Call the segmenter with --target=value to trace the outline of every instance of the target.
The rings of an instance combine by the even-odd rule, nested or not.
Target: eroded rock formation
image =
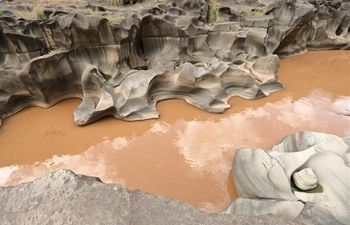
[[[106,5],[106,1],[69,4],[42,4],[45,19],[26,19],[16,15],[16,11],[35,11],[34,7],[23,0],[16,0],[11,4],[0,2],[0,126],[2,120],[29,106],[49,107],[62,100],[75,97],[83,99],[74,113],[74,121],[79,125],[85,125],[105,116],[126,120],[139,120],[159,117],[156,102],[171,98],[181,98],[193,105],[211,112],[220,113],[229,107],[227,100],[234,95],[253,100],[284,88],[277,78],[280,58],[302,53],[309,49],[350,49],[350,5],[348,1],[288,0],[278,1],[246,0],[224,0],[216,1],[218,5],[214,24],[207,23],[214,7],[213,0],[183,0],[158,3],[148,0],[136,7],[130,7],[126,10]],[[271,213],[285,216],[295,221],[273,216],[241,217],[229,215],[207,214],[187,205],[137,191],[132,192],[121,186],[104,184],[96,179],[76,175],[68,171],[59,171],[36,181],[12,187],[0,188],[0,224],[25,223],[29,224],[47,222],[60,223],[72,218],[74,224],[100,222],[124,224],[164,224],[170,221],[183,224],[228,224],[237,223],[256,224],[262,220],[272,224],[326,224],[347,223],[349,204],[349,138],[342,139],[331,135],[306,132],[285,138],[282,143],[269,151],[242,149],[238,151],[233,166],[233,175],[239,196],[225,212],[235,214],[262,214]],[[292,175],[304,169],[311,169],[317,178],[317,185],[322,188],[322,192],[314,193],[303,192],[291,186]],[[120,15],[121,21],[114,23],[108,21],[107,16]],[[96,203],[97,198],[100,214],[91,213],[91,205]],[[85,13],[77,8],[89,9],[92,13]],[[160,216],[157,222],[150,214]],[[312,186],[307,179],[305,185]]]
[[[101,13],[113,14],[114,7],[92,3],[85,5],[77,2],[78,7],[84,7],[98,13],[88,16],[80,14],[73,10],[76,5],[64,7],[50,4],[43,5],[47,20],[29,20],[14,16],[13,11],[19,10],[19,6],[15,4],[8,5],[0,4],[4,10],[0,22],[0,116],[2,120],[29,106],[49,107],[64,99],[75,97],[82,98],[82,103],[74,112],[75,122],[79,125],[85,125],[105,116],[111,116],[125,120],[141,120],[160,116],[156,108],[157,101],[172,98],[181,98],[193,105],[211,112],[220,113],[229,107],[227,100],[234,95],[249,99],[262,97],[283,88],[277,77],[280,59],[273,53],[284,56],[305,52],[307,47],[321,49],[349,49],[349,8],[347,2],[335,6],[304,1],[242,2],[223,0],[218,2],[218,15],[223,23],[207,24],[211,3],[203,0],[193,1],[169,1],[158,4],[148,0],[141,4],[139,10],[129,7],[124,20],[118,23],[110,23]],[[20,10],[34,10],[32,6],[22,4]]]
[[[232,168],[234,181],[239,198],[235,199],[225,212],[238,215],[258,215],[270,213],[283,215],[290,219],[296,218],[303,209],[305,203],[311,202],[316,204],[333,215],[339,221],[345,224],[349,224],[350,213],[348,209],[350,208],[350,176],[349,158],[350,152],[349,137],[343,139],[334,135],[311,132],[301,132],[294,135],[290,135],[283,139],[281,143],[275,146],[269,151],[245,149],[239,149],[236,153]],[[293,176],[300,171],[304,171],[301,175],[306,183],[310,183],[310,179],[314,182],[317,176],[317,186],[313,188],[307,188],[311,191],[303,190],[294,185]],[[304,170],[308,170],[307,174]]]

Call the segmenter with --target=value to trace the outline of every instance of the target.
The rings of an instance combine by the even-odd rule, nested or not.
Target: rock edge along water
[[[293,221],[287,219],[283,217],[270,214],[257,216],[242,216],[212,213],[207,213],[187,204],[143,192],[137,190],[131,191],[123,186],[115,184],[104,184],[98,178],[75,174],[71,171],[67,170],[59,170],[44,177],[31,182],[21,184],[11,187],[0,187],[0,221],[1,225],[14,224],[76,224],[124,224],[147,225],[152,224],[156,225],[171,224],[186,224],[190,225],[197,224],[207,225],[244,224],[304,224],[315,224],[314,217],[323,219],[321,224],[335,224],[336,220],[328,212],[321,208],[321,211],[315,204],[306,204],[301,214]]]
[[[304,52],[308,49],[349,49],[349,4],[345,1],[339,7],[316,2],[298,1],[280,1],[265,3],[248,4],[248,2],[220,1],[221,7],[218,11],[225,22],[208,25],[206,19],[208,12],[208,3],[204,0],[194,2],[188,1],[171,2],[167,1],[161,4],[146,4],[139,12],[131,11],[121,23],[110,23],[107,19],[97,15],[86,16],[73,12],[58,11],[51,5],[45,5],[48,20],[28,20],[12,16],[11,11],[13,6],[3,6],[5,15],[0,18],[0,35],[2,44],[0,48],[0,116],[2,120],[29,106],[49,107],[58,102],[68,98],[77,97],[83,100],[81,104],[74,112],[75,122],[79,125],[85,125],[105,116],[112,116],[116,118],[130,121],[157,118],[159,114],[155,107],[158,101],[171,98],[181,98],[193,105],[211,112],[220,113],[229,107],[227,100],[234,95],[249,99],[263,97],[283,88],[277,77],[279,61],[275,53],[281,56],[287,56]],[[100,10],[96,5],[89,4],[84,7]],[[264,15],[258,16],[246,11],[254,12],[260,10]],[[101,6],[105,12],[111,8]],[[237,14],[239,7],[242,11]]]

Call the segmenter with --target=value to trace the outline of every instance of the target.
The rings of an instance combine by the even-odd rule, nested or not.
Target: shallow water
[[[73,122],[73,110],[81,103],[79,99],[66,100],[49,109],[28,108],[7,119],[3,123],[4,133],[0,135],[0,186],[8,186],[30,181],[62,168],[70,169],[77,173],[100,177],[105,183],[117,183],[125,185],[131,189],[137,189],[186,202],[207,211],[218,212],[224,210],[236,195],[230,172],[232,160],[237,148],[244,147],[267,149],[280,142],[284,136],[304,130],[332,133],[342,137],[350,135],[350,118],[339,113],[350,109],[350,51],[322,51],[318,52],[308,52],[304,55],[282,60],[278,78],[287,86],[285,90],[272,94],[268,97],[256,100],[246,100],[235,97],[230,100],[231,108],[223,114],[214,114],[203,111],[187,104],[182,100],[170,100],[159,103],[157,107],[161,115],[160,119],[137,122],[127,122],[106,118],[85,127],[78,127]]]

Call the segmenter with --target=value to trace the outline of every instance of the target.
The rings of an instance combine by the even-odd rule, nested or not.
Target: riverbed
[[[286,88],[267,97],[255,100],[245,100],[235,96],[228,101],[232,107],[222,114],[209,113],[188,104],[182,100],[169,100],[158,103],[157,107],[161,116],[157,119],[135,122],[127,122],[108,117],[85,127],[76,126],[73,121],[73,111],[80,103],[81,99],[71,99],[63,101],[48,109],[35,107],[26,109],[3,121],[4,132],[0,136],[0,186],[8,186],[30,181],[59,169],[71,169],[76,173],[99,177],[103,182],[123,184],[131,189],[137,189],[185,202],[210,212],[219,212],[225,209],[236,195],[231,176],[231,165],[236,149],[242,147],[269,149],[274,145],[279,143],[284,136],[305,130],[330,133],[342,137],[350,135],[350,117],[340,114],[350,109],[350,51],[316,51],[281,60],[281,66],[278,72],[279,78]]]

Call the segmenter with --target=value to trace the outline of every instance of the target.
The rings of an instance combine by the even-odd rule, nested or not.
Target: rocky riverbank
[[[78,97],[84,100],[74,113],[74,121],[79,125],[84,125],[95,121],[102,117],[109,116],[129,121],[156,118],[160,115],[155,107],[158,101],[173,98],[183,98],[190,104],[211,112],[220,113],[229,107],[227,100],[234,95],[249,99],[264,97],[283,88],[277,77],[279,62],[278,56],[283,57],[305,52],[307,48],[314,49],[349,49],[349,5],[347,1],[337,5],[323,3],[302,1],[246,2],[226,1],[165,1],[161,3],[146,1],[131,6],[121,7],[112,6],[102,1],[98,4],[90,2],[64,3],[32,3],[18,0],[10,3],[0,3],[0,35],[2,44],[0,48],[0,88],[1,92],[0,107],[0,116],[2,120],[29,106],[49,107],[58,102],[67,98]],[[111,14],[119,20],[110,19]]]
[[[293,221],[287,219],[283,217],[270,214],[257,216],[240,216],[224,214],[211,213],[207,213],[187,204],[146,193],[137,190],[131,191],[123,186],[115,184],[104,184],[97,178],[74,174],[71,170],[60,170],[34,181],[18,185],[13,187],[0,187],[0,221],[1,225],[16,224],[30,225],[35,224],[128,224],[142,225],[185,224],[191,225],[196,224],[208,225],[251,224],[302,224],[307,225],[316,224],[338,224],[334,218],[328,211],[313,204],[307,204],[299,216]]]
[[[192,105],[211,112],[220,113],[229,107],[227,100],[234,95],[249,99],[264,97],[285,87],[278,79],[279,57],[289,57],[309,50],[328,49],[349,49],[350,5],[348,1],[236,1],[232,0],[210,1],[143,1],[130,6],[118,7],[110,1],[53,2],[16,0],[11,2],[0,1],[0,126],[2,120],[29,106],[49,107],[64,99],[77,97],[83,100],[74,113],[74,121],[79,125],[86,125],[106,116],[132,121],[159,117],[156,102],[172,98],[182,98]],[[288,137],[279,145],[267,152],[259,151],[239,150],[234,162],[234,177],[240,197],[234,201],[226,212],[245,216],[206,213],[185,204],[138,191],[131,191],[120,185],[102,183],[98,179],[75,174],[71,171],[61,170],[35,181],[11,187],[0,187],[0,224],[92,224],[231,224],[236,223],[259,224],[326,224],[349,223],[349,214],[343,210],[348,207],[349,191],[348,183],[349,161],[349,140],[328,135],[307,133],[297,138]],[[291,177],[294,173],[311,168],[324,192],[313,194],[292,190]],[[320,172],[320,165],[327,165],[329,170]],[[267,213],[279,215],[247,216]],[[252,164],[249,170],[240,168]],[[255,161],[265,159],[261,165]],[[268,200],[256,201],[255,197]],[[245,154],[253,155],[247,160]]]

